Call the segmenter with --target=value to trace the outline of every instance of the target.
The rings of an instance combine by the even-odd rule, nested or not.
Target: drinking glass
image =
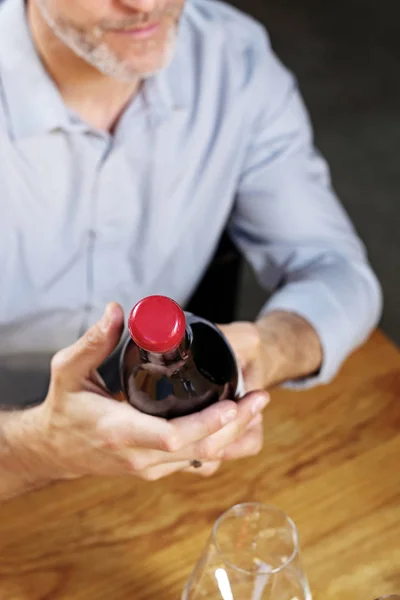
[[[306,576],[301,563],[297,530],[292,520],[283,512],[275,507],[256,503],[249,503],[233,506],[216,521],[209,541],[192,573],[182,596],[183,600],[311,600],[311,595]]]

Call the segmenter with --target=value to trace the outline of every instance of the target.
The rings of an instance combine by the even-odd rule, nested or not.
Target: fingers
[[[152,452],[148,450],[136,449],[129,450],[126,456],[132,473],[141,478],[150,481],[158,480],[180,471],[205,477],[210,477],[217,471],[220,466],[222,460],[234,460],[258,454],[262,448],[263,442],[263,437],[262,414],[259,414],[250,421],[241,438],[230,444],[219,453],[219,460],[210,460],[203,462],[201,468],[196,468],[190,465],[191,459],[177,460],[178,453]],[[152,461],[156,461],[155,465]]]
[[[245,388],[248,392],[266,388],[266,365],[262,340],[259,329],[256,323],[246,322],[236,322],[228,325],[220,326],[220,328],[229,341],[241,367],[244,379]]]
[[[162,464],[151,467],[137,473],[137,476],[146,481],[156,481],[171,475],[177,472],[183,471],[188,465],[187,461],[182,462],[174,462],[166,464]]]
[[[186,448],[182,451],[193,453],[189,460],[198,460],[203,461],[220,459],[225,448],[229,446],[242,437],[251,422],[260,415],[269,402],[269,397],[267,393],[253,392],[245,396],[238,404],[238,415],[237,419],[218,432],[203,439],[191,447]]]
[[[247,425],[246,430],[247,431],[252,429],[263,422],[263,415],[264,414],[260,413]]]
[[[204,477],[209,477],[216,473],[220,466],[221,462],[209,462],[205,463],[199,468],[194,468],[189,465],[187,461],[177,462],[154,466],[156,467],[151,467],[139,473],[138,476],[147,481],[155,481],[181,471],[187,473]]]
[[[226,447],[220,454],[220,460],[213,460],[205,461],[200,468],[195,468],[190,464],[191,460],[177,460],[177,453],[170,453],[166,452],[146,450],[139,448],[114,448],[119,451],[115,454],[121,459],[127,473],[130,473],[145,480],[154,481],[170,475],[176,472],[182,471],[205,477],[213,475],[218,469],[222,460],[233,460],[257,454],[261,450],[263,439],[262,415],[260,414],[250,421],[252,428],[246,430],[242,437]]]
[[[237,405],[237,417],[214,434],[210,428],[199,428],[198,423],[193,430],[200,436],[198,440],[182,447],[173,439],[187,439],[187,432],[182,431],[178,438],[165,437],[161,446],[164,451],[148,451],[140,449],[134,450],[136,465],[143,469],[163,463],[198,460],[202,462],[218,460],[221,451],[243,435],[248,425],[268,403],[270,397],[265,393],[252,393],[243,398]],[[216,410],[218,403],[206,411],[177,420],[181,427],[181,421],[188,422],[201,422],[204,418],[204,414],[212,408]]]
[[[174,473],[182,471],[186,473],[203,477],[210,477],[216,473],[221,465],[221,461],[210,461],[203,463],[200,468],[195,468],[186,461],[182,461],[156,465],[136,474],[147,481],[154,481],[168,476]],[[260,415],[253,420],[255,424],[252,428],[245,433],[243,437],[226,448],[221,459],[225,461],[234,460],[256,455],[261,451],[263,444],[263,438],[262,415]]]
[[[186,448],[190,444],[196,442],[225,429],[231,424],[236,422],[239,416],[239,405],[235,402],[225,400],[217,403],[198,413],[177,419],[172,420],[170,423],[176,435],[182,442],[177,450]],[[217,428],[215,424],[217,419],[219,419],[220,424]]]
[[[237,418],[238,408],[235,402],[226,400],[219,402],[198,413],[169,421],[142,413],[125,404],[119,404],[102,419],[98,425],[98,429],[103,437],[108,439],[110,448],[118,449],[123,448],[141,448],[161,452],[153,455],[148,452],[145,453],[148,461],[152,457],[152,464],[156,463],[156,457],[163,459],[163,454],[170,454],[169,458],[170,462],[175,462],[188,459],[183,451],[179,457],[174,457],[172,454],[220,430]],[[143,468],[150,466],[149,462]]]
[[[194,475],[198,475],[204,477],[210,477],[217,472],[221,465],[221,461],[210,461],[202,464],[201,468],[194,468],[190,466],[186,466],[184,472]]]
[[[220,460],[226,461],[240,459],[242,458],[257,455],[262,450],[264,438],[262,423],[254,427],[245,433],[243,437],[233,443],[224,450]]]
[[[70,391],[81,389],[81,382],[92,374],[115,348],[119,341],[123,325],[123,310],[117,303],[109,303],[102,318],[83,335],[77,342],[56,354],[52,361],[52,378],[51,385],[62,385]]]
[[[154,481],[168,476],[174,473],[182,471],[186,473],[203,477],[210,477],[216,473],[220,467],[222,461],[210,461],[203,463],[200,468],[194,468],[186,461],[167,463],[154,466],[137,473],[138,476],[148,481]],[[256,455],[261,451],[263,444],[263,428],[261,423],[258,423],[245,433],[243,437],[232,444],[225,449],[222,458],[223,461],[234,460]],[[260,415],[253,420],[256,422],[262,420],[262,416]]]

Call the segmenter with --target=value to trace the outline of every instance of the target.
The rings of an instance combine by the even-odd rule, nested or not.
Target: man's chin
[[[148,44],[142,46],[141,51],[137,48],[133,51],[132,47],[128,50],[129,47],[122,48],[110,43],[111,40],[105,40],[101,43],[96,44],[92,43],[89,51],[83,47],[81,43],[76,43],[76,40],[71,35],[66,42],[73,50],[98,70],[104,74],[115,79],[126,81],[149,78],[167,67],[171,62],[175,52],[177,37],[177,28],[171,28],[166,37],[162,42],[154,43],[152,47]]]
[[[107,75],[115,79],[128,82],[131,81],[148,79],[157,74],[166,68],[170,61],[157,61],[157,62],[140,65],[131,65],[127,64],[118,66],[114,69],[106,69],[99,65],[97,65],[98,69]]]
[[[153,76],[166,69],[169,65],[173,57],[172,52],[168,55],[159,60],[154,61],[150,61],[142,64],[133,65],[126,70],[128,78],[133,78],[137,77],[141,79],[147,79]]]
[[[169,52],[162,56],[158,56],[153,59],[143,60],[138,60],[117,58],[111,54],[98,53],[94,54],[87,54],[81,53],[81,57],[99,72],[111,78],[121,81],[129,82],[149,78],[163,70],[170,64],[173,53]]]

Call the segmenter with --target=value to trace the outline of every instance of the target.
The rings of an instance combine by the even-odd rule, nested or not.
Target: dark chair
[[[189,311],[213,322],[221,324],[231,322],[235,319],[237,303],[239,283],[242,264],[242,257],[226,231],[224,232],[214,255],[206,272],[190,300],[185,308]]]

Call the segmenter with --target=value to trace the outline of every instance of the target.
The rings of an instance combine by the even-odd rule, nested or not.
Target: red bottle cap
[[[155,295],[144,298],[135,305],[130,314],[128,321],[128,328],[133,341],[141,348],[147,351],[157,353],[162,353],[170,351],[178,347],[181,343],[185,335],[186,327],[186,321],[184,312],[178,304],[170,298],[158,295]]]

